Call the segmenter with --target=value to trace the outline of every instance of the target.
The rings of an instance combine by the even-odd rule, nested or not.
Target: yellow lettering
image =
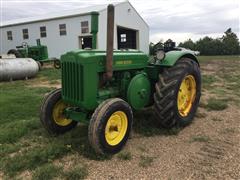
[[[116,61],[116,65],[123,65],[132,64],[132,60],[127,60],[123,61]]]

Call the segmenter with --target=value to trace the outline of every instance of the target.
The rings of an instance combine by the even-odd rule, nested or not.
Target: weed
[[[227,95],[226,94],[226,91],[224,89],[218,88],[214,88],[211,90],[209,91],[212,92],[214,94],[215,94],[220,97],[223,96]]]
[[[83,166],[79,166],[75,167],[75,168],[64,173],[64,178],[65,176],[66,180],[78,180],[86,178],[88,174],[87,168]]]
[[[151,166],[154,160],[154,158],[153,157],[145,156],[141,155],[143,156],[140,156],[140,160],[139,165],[141,167],[146,167]]]
[[[138,149],[142,152],[148,152],[148,149],[147,148],[142,146],[138,146]]]
[[[211,139],[207,136],[203,136],[201,135],[199,136],[195,136],[191,137],[190,143],[195,142],[209,142],[210,140]]]
[[[198,118],[204,118],[208,115],[206,113],[202,113],[198,111],[195,116]]]
[[[213,117],[212,120],[215,121],[223,121],[223,119],[217,117]]]
[[[58,177],[61,173],[61,168],[53,165],[54,164],[46,164],[36,169],[33,174],[33,178],[31,179],[36,180],[49,180],[55,178],[53,177]]]
[[[120,152],[117,156],[119,159],[124,160],[131,160],[132,158],[131,153],[130,152],[126,152],[122,151],[124,152]]]
[[[208,75],[202,75],[202,78],[203,88],[209,89],[211,87],[212,83],[216,82],[218,80],[214,77],[216,76]]]
[[[224,99],[221,99],[211,98],[207,101],[209,102],[206,104],[206,109],[210,111],[212,110],[219,111],[226,109],[228,106],[228,100]]]
[[[231,134],[236,132],[236,129],[234,128],[227,128],[223,129],[220,133],[225,134]]]

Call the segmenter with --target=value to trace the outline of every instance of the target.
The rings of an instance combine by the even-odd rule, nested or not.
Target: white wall
[[[74,17],[48,21],[32,23],[33,24],[18,25],[10,27],[5,27],[1,28],[1,35],[0,40],[1,42],[0,53],[7,53],[9,49],[14,49],[18,46],[22,44],[22,42],[26,42],[30,45],[36,45],[36,39],[40,39],[42,45],[47,45],[48,49],[49,57],[59,57],[66,52],[72,50],[79,48],[79,36],[82,36],[81,31],[81,21],[89,21],[89,33],[91,30],[91,15],[86,16]],[[59,24],[66,24],[67,35],[63,36],[60,36],[59,31]],[[47,33],[47,37],[43,38],[40,38],[40,26],[46,26]],[[29,39],[23,39],[22,29],[26,29],[27,27],[29,35]],[[7,40],[7,31],[12,31],[13,37],[13,41]],[[89,34],[83,34],[86,35],[91,35]]]
[[[117,26],[120,26],[136,30],[138,30],[138,32],[139,40],[138,38],[139,50],[140,50],[148,54],[149,52],[149,28],[148,26],[135,10],[128,2],[123,2],[125,3],[121,3],[116,6],[115,7],[115,19],[114,40],[114,49],[117,49]],[[104,50],[106,49],[106,38],[107,32],[106,34],[107,28],[107,10],[105,10],[100,12],[99,18],[99,22],[98,43],[98,48]],[[128,9],[130,9],[130,12],[128,12]]]
[[[82,36],[81,31],[81,21],[89,21],[89,33],[91,30],[91,14],[86,16],[82,16],[53,20],[22,25],[18,25],[10,27],[4,27],[0,29],[1,33],[0,34],[0,54],[7,53],[11,49],[15,49],[15,47],[20,45],[24,42],[26,42],[30,45],[36,45],[36,39],[41,39],[42,45],[47,45],[48,49],[49,57],[55,57],[59,58],[60,56],[68,51],[79,49],[79,36]],[[115,6],[115,19],[114,42],[114,49],[117,49],[117,26],[120,26],[128,28],[137,30],[139,31],[138,35],[139,37],[138,42],[140,50],[148,54],[149,52],[149,28],[147,25],[131,5],[127,2],[123,2]],[[97,48],[101,50],[106,50],[107,19],[107,10],[102,10],[104,11],[100,11],[99,20],[99,29],[97,43]],[[66,24],[67,34],[66,36],[59,36],[59,24]],[[40,38],[40,26],[46,26],[47,32],[47,37],[43,38]],[[22,29],[27,28],[29,33],[29,39],[25,40],[23,38]],[[12,31],[13,37],[12,41],[7,40],[7,31]],[[87,36],[91,34],[83,34]],[[130,12],[127,10],[130,9]]]

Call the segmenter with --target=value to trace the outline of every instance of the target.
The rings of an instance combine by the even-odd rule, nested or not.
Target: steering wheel
[[[22,45],[23,49],[24,48],[28,47],[28,43],[27,42],[23,42]]]

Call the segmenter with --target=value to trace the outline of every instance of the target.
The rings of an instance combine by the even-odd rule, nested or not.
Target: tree
[[[189,49],[197,51],[200,51],[201,55],[233,55],[240,54],[240,47],[239,40],[237,36],[232,30],[231,28],[228,28],[222,37],[223,38],[213,38],[206,36],[205,37],[198,40],[199,41],[194,42],[190,39],[184,42],[179,44],[179,47],[183,47]],[[151,53],[155,54],[156,51],[163,48],[163,41],[160,41],[156,44],[151,43],[150,45],[152,49],[151,48]]]
[[[188,49],[195,50],[195,43],[190,39],[189,39],[183,43],[181,43],[180,42],[179,47],[187,48]]]
[[[239,53],[239,41],[236,34],[233,32],[232,31],[230,27],[225,33],[224,31],[225,35],[224,34],[222,38],[223,48],[223,54],[228,55],[235,55]]]

